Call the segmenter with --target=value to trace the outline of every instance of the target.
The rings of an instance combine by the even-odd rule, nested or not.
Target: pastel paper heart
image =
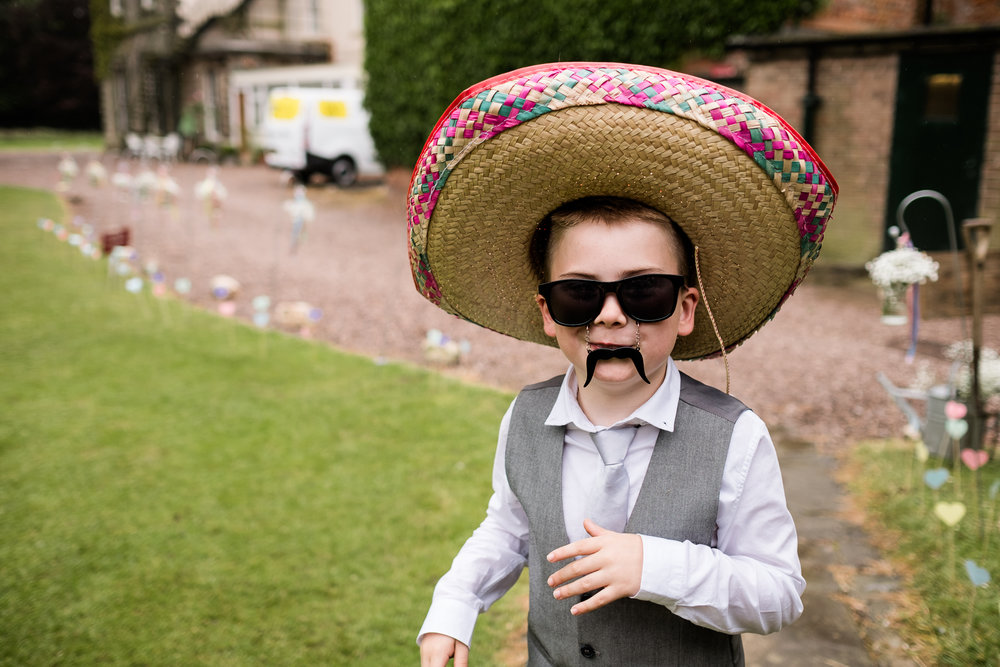
[[[988,453],[984,450],[975,450],[967,448],[962,450],[961,455],[962,462],[971,470],[975,471],[987,462],[989,458]]]
[[[932,489],[936,490],[942,487],[949,478],[950,474],[947,469],[941,468],[925,471],[924,478],[925,483]]]
[[[218,307],[218,311],[222,316],[227,317],[231,317],[235,315],[236,309],[236,303],[232,301],[225,301],[220,303]]]
[[[973,585],[979,587],[986,587],[989,583],[991,579],[990,573],[986,569],[979,566],[972,560],[965,560],[965,568],[969,578]]]
[[[968,431],[968,423],[963,419],[947,419],[945,427],[947,432],[950,437],[956,440],[960,440]]]
[[[963,419],[967,413],[967,405],[955,401],[948,401],[945,406],[945,414],[948,419],[957,420]]]
[[[960,502],[938,502],[933,509],[935,513],[947,526],[952,527],[956,526],[966,514],[966,506]]]
[[[141,292],[143,288],[143,280],[138,277],[133,277],[125,282],[125,286],[126,290],[134,294]]]

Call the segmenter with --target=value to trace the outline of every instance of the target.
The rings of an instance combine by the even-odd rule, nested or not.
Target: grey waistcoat
[[[556,600],[545,580],[564,564],[551,564],[544,559],[549,552],[568,543],[562,502],[561,477],[565,427],[547,427],[544,423],[556,400],[562,377],[526,387],[517,397],[509,428],[505,465],[510,486],[526,511],[530,529],[529,558],[530,603],[528,621],[529,665],[610,665],[619,666],[662,665],[696,666],[743,665],[742,639],[697,626],[677,616],[661,605],[625,598],[576,618],[568,610],[580,599]],[[641,489],[624,531],[709,545],[716,525],[719,493],[733,425],[746,406],[736,400],[681,373],[681,390],[674,432],[660,431]]]

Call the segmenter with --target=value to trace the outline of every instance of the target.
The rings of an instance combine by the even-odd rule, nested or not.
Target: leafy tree
[[[372,113],[371,130],[383,161],[392,166],[412,166],[432,125],[450,102],[465,88],[490,76],[523,66],[546,62],[578,60],[639,63],[652,66],[676,67],[684,55],[695,52],[720,54],[729,35],[771,33],[787,22],[812,14],[821,0],[626,0],[448,0],[366,0],[365,5],[366,68],[369,78],[367,105]]]
[[[1,0],[0,5],[0,127],[31,127],[44,126],[72,129],[95,129],[100,127],[98,88],[93,76],[88,0]]]

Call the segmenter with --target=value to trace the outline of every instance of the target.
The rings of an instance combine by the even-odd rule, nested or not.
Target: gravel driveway
[[[73,211],[103,232],[130,223],[141,257],[155,260],[170,281],[187,276],[195,286],[188,298],[201,307],[214,308],[208,281],[217,274],[231,275],[242,284],[235,316],[250,320],[254,296],[267,294],[273,303],[303,300],[323,310],[313,335],[340,348],[375,357],[427,364],[421,347],[428,330],[436,328],[452,339],[468,342],[468,351],[460,363],[443,369],[464,379],[512,390],[563,371],[566,364],[559,351],[513,340],[448,316],[420,297],[413,288],[406,255],[405,206],[408,173],[393,172],[383,181],[345,190],[316,185],[307,190],[317,214],[296,254],[290,252],[292,222],[282,205],[293,193],[279,173],[264,167],[222,166],[218,175],[229,192],[219,220],[213,227],[193,193],[195,184],[206,176],[205,166],[182,164],[171,170],[182,191],[176,209],[131,203],[110,185],[96,190],[80,175],[68,195]],[[898,435],[906,421],[875,379],[880,370],[898,385],[913,383],[918,366],[926,366],[943,379],[949,366],[942,349],[961,337],[959,319],[923,321],[916,364],[904,363],[909,328],[881,325],[874,288],[865,279],[834,285],[821,257],[816,269],[773,321],[730,356],[732,392],[759,413],[770,426],[833,450],[856,439]],[[0,183],[53,189],[58,181],[57,154],[0,154]],[[725,372],[722,359],[680,364],[683,370],[708,383],[724,388]],[[1000,317],[990,316],[985,323],[986,345],[1000,349]],[[111,172],[117,159],[106,155],[102,161]],[[81,171],[89,155],[76,155]]]

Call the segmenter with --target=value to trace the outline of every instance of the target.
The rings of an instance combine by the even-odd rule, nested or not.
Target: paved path
[[[746,635],[744,639],[748,666],[785,665],[797,667],[880,666],[900,667],[917,664],[905,657],[902,641],[882,622],[890,610],[888,598],[899,586],[894,578],[878,574],[881,556],[870,544],[864,531],[844,518],[846,500],[842,490],[834,480],[835,462],[812,446],[777,431],[773,434],[781,464],[787,499],[799,533],[799,551],[807,586],[802,617],[793,625],[775,634],[766,636]],[[850,583],[850,589],[845,591],[841,585]],[[859,615],[852,606],[862,610]]]

